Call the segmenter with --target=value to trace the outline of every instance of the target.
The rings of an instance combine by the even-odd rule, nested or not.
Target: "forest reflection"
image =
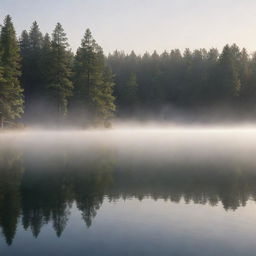
[[[241,159],[212,159],[192,161],[185,158],[174,159],[167,156],[153,159],[146,155],[142,156],[131,151],[121,152],[114,147],[106,146],[84,148],[75,150],[72,147],[60,150],[52,150],[42,149],[28,150],[24,147],[7,146],[0,148],[0,225],[7,244],[11,245],[15,237],[17,226],[20,220],[25,230],[31,230],[34,237],[38,236],[43,225],[51,223],[57,236],[61,236],[68,222],[71,211],[72,205],[76,204],[87,227],[91,226],[94,219],[104,200],[114,201],[119,199],[134,198],[141,200],[147,197],[169,200],[177,203],[183,200],[187,203],[216,205],[221,203],[224,210],[235,210],[239,207],[245,206],[248,200],[256,200],[256,174],[254,161],[245,161]]]

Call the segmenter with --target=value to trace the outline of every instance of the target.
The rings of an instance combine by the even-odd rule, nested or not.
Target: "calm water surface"
[[[47,255],[187,255],[230,255],[256,256],[256,202],[256,129],[202,129],[169,129],[143,129],[81,132],[80,131],[4,133],[0,137],[0,255],[12,256]]]

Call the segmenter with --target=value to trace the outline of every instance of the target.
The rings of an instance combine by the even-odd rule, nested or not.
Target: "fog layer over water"
[[[255,249],[254,239],[256,231],[252,228],[256,221],[254,213],[256,209],[256,127],[251,126],[237,127],[192,127],[164,126],[158,127],[152,126],[143,127],[133,126],[129,128],[122,126],[107,130],[80,130],[58,131],[26,130],[17,132],[9,131],[0,134],[0,226],[3,235],[0,241],[0,252],[4,255],[49,255],[54,252],[63,255],[81,255],[81,253],[92,255],[203,255],[218,255],[254,255]],[[31,245],[25,248],[24,243]]]
[[[174,160],[184,160],[184,157],[188,157],[192,161],[197,161],[199,157],[202,160],[215,160],[221,158],[229,157],[233,160],[251,160],[255,153],[256,149],[256,127],[247,126],[243,127],[176,127],[167,126],[165,127],[159,127],[150,126],[146,128],[139,128],[135,126],[131,128],[122,127],[108,130],[71,130],[67,131],[63,130],[48,130],[44,131],[40,130],[28,130],[17,132],[10,131],[0,134],[0,143],[3,148],[10,147],[18,148],[28,154],[38,153],[41,158],[42,154],[60,154],[65,152],[76,153],[86,153],[86,155],[93,153],[93,155],[100,150],[107,149],[116,152],[119,157],[125,154],[125,157],[129,156],[143,161],[145,158],[149,161],[161,160],[165,161]]]

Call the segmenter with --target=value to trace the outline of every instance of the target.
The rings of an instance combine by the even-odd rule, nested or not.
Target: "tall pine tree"
[[[26,70],[27,75],[29,75],[29,94],[36,99],[41,96],[40,95],[42,90],[42,76],[43,70],[42,72],[40,68],[41,58],[41,54],[43,42],[43,37],[38,25],[36,21],[34,21],[29,32],[30,51],[29,54],[29,70]]]
[[[20,44],[21,64],[21,69],[22,73],[21,78],[21,83],[22,87],[24,90],[25,102],[29,98],[30,88],[30,72],[32,71],[30,66],[30,53],[31,55],[30,48],[30,41],[28,32],[25,29],[21,34],[20,40]]]
[[[4,25],[2,26],[0,38],[0,57],[2,65],[2,76],[0,84],[0,116],[1,126],[2,128],[5,122],[9,122],[14,120],[20,117],[23,113],[23,102],[24,104],[23,95],[23,90],[20,85],[19,79],[21,74],[20,69],[20,51],[13,24],[10,16],[7,15],[4,21]]]
[[[63,28],[61,24],[58,22],[52,34],[51,51],[51,70],[49,76],[49,93],[55,104],[56,108],[56,113],[59,120],[63,119],[66,116],[68,108],[68,100],[72,95],[73,85],[71,81],[71,55],[67,48],[68,48],[67,38]]]
[[[78,50],[75,58],[74,69],[75,96],[74,100],[77,102],[76,107],[80,109],[80,113],[83,115],[82,119],[84,119],[86,114],[88,120],[84,120],[98,124],[103,123],[107,126],[115,110],[113,91],[113,77],[111,71],[106,66],[102,49],[98,45],[93,38],[89,29],[87,29],[84,37]]]
[[[43,39],[43,41],[41,53],[41,57],[40,68],[42,71],[42,83],[43,97],[44,97],[46,101],[48,101],[49,95],[48,88],[50,84],[51,67],[52,49],[51,43],[51,39],[48,33],[46,33]]]

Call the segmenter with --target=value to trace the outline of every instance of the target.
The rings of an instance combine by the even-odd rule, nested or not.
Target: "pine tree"
[[[20,44],[21,64],[21,69],[22,73],[21,78],[21,85],[24,90],[25,101],[26,105],[27,105],[30,92],[30,71],[33,71],[31,70],[30,53],[30,41],[28,32],[25,30],[24,30],[21,35],[20,40]]]
[[[20,51],[18,43],[12,21],[9,15],[5,19],[1,30],[0,41],[0,57],[2,65],[2,77],[0,85],[1,86],[0,93],[0,114],[1,126],[3,127],[4,122],[9,122],[14,120],[20,117],[23,113],[23,102],[24,104],[23,95],[23,90],[20,85],[19,79],[21,74],[20,69]]]
[[[107,123],[113,114],[115,109],[113,93],[113,81],[111,71],[106,69],[104,57],[102,49],[98,45],[93,38],[91,33],[89,29],[87,29],[85,35],[77,52],[75,59],[74,69],[75,75],[74,74],[75,88],[75,99],[79,108],[82,109],[83,115],[87,114],[88,119],[92,122],[96,124],[102,123]]]
[[[32,96],[33,97],[37,99],[40,95],[42,90],[42,72],[40,68],[41,59],[42,53],[43,37],[38,25],[36,21],[34,21],[29,32],[29,40],[30,44],[29,55],[29,70],[26,70],[27,75],[29,75],[29,92]]]
[[[20,44],[22,60],[22,85],[25,91],[26,102],[27,108],[30,104],[31,98],[37,97],[41,90],[41,82],[42,72],[43,72],[40,68],[42,44],[43,44],[43,37],[38,25],[36,21],[34,21],[28,34],[27,31],[23,31],[21,35]]]
[[[51,43],[51,39],[48,33],[46,33],[43,39],[41,54],[40,68],[42,71],[42,83],[43,97],[47,100],[49,96],[48,88],[50,84],[51,69],[52,47]]]
[[[39,52],[42,47],[43,40],[43,36],[36,21],[35,20],[32,24],[29,34],[29,37],[31,46],[31,50],[35,52]]]
[[[245,48],[243,48],[240,55],[239,62],[239,69],[241,84],[241,92],[240,94],[243,99],[245,98],[246,92],[248,88],[249,82],[251,76],[251,72],[250,65],[249,56]]]
[[[49,85],[50,95],[55,103],[57,112],[57,115],[59,120],[66,116],[67,112],[69,98],[72,96],[73,85],[70,78],[71,76],[71,56],[67,49],[68,45],[66,35],[60,23],[57,24],[52,34],[51,51],[51,72],[49,76]]]
[[[218,77],[216,77],[217,70],[218,66],[218,62],[219,54],[218,50],[214,48],[213,48],[209,50],[206,57],[206,63],[205,61],[206,69],[206,86],[203,88],[202,95],[204,95],[204,99],[206,104],[208,105],[213,103],[219,96],[219,95],[215,93],[216,91],[215,87],[218,82]]]
[[[238,55],[237,51],[233,46],[233,48],[228,45],[227,44],[224,48],[219,60],[219,70],[220,87],[218,93],[223,95],[224,99],[231,98],[235,96],[239,96],[241,84],[240,82],[239,71],[237,65],[237,59]]]

